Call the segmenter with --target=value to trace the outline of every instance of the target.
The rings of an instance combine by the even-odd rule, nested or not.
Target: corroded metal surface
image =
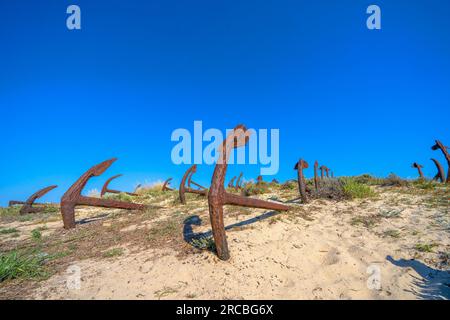
[[[448,146],[444,146],[442,142],[438,140],[435,140],[435,145],[432,146],[432,150],[436,150],[440,149],[444,155],[444,156],[446,159],[448,167],[447,174],[446,183],[450,183],[450,155],[448,151],[449,147]]]
[[[162,187],[162,191],[172,191],[174,190],[170,187],[169,187],[171,180],[172,182],[172,177],[169,178],[164,182]]]
[[[25,201],[15,201],[13,200],[9,202],[9,206],[18,205],[23,205],[21,209],[20,210],[20,214],[22,215],[30,213],[37,213],[42,211],[46,208],[42,207],[33,207],[33,205],[43,205],[35,202],[38,199],[42,197],[49,192],[58,187],[55,185],[53,185],[48,187],[41,189],[32,195]]]
[[[68,229],[76,227],[75,218],[75,207],[83,205],[88,206],[94,206],[110,208],[117,208],[131,210],[144,210],[147,206],[139,204],[107,199],[88,197],[80,194],[90,178],[103,174],[117,159],[114,158],[103,162],[91,168],[80,177],[66,192],[61,199],[61,212],[64,225],[64,228]]]
[[[181,181],[179,189],[179,197],[181,204],[186,204],[185,193],[192,193],[206,196],[209,190],[200,185],[192,181],[192,175],[196,172],[197,168],[197,164],[196,166],[195,164],[189,168],[185,173]],[[199,187],[199,189],[194,189],[190,187],[191,184],[195,185]],[[188,181],[188,186],[186,186],[186,181]]]
[[[424,177],[422,170],[423,166],[415,162],[412,165],[412,167],[417,169],[420,177],[421,178],[423,179]]]
[[[433,180],[440,180],[440,182],[444,183],[445,181],[445,172],[442,166],[439,162],[439,161],[433,158],[430,159],[434,162],[434,163],[436,166],[438,171]]]
[[[319,187],[318,176],[318,161],[315,161],[314,166],[314,183],[316,192],[317,192]]]
[[[112,189],[109,189],[109,184],[110,184],[112,180],[117,179],[117,178],[122,176],[122,174],[118,174],[109,178],[104,184],[102,188],[100,196],[103,197],[106,193],[110,193],[117,194],[124,193],[133,196],[139,196],[135,193],[127,192],[124,192]]]
[[[300,159],[296,164],[293,170],[297,170],[298,176],[298,184],[300,196],[302,200],[303,203],[307,203],[308,199],[306,193],[306,182],[304,177],[303,170],[309,167],[308,163],[302,159]]]
[[[244,146],[248,143],[250,134],[243,125],[238,125],[233,131],[222,143],[219,153],[219,157],[214,171],[208,196],[209,210],[213,235],[218,256],[222,260],[228,260],[230,256],[229,254],[223,218],[223,206],[228,204],[233,205],[248,207],[260,208],[274,210],[289,210],[290,208],[284,204],[256,199],[248,198],[228,193],[225,191],[224,182],[228,163],[228,159],[232,149]]]

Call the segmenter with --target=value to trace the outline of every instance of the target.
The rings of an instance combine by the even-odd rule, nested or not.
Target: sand
[[[48,279],[37,283],[21,297],[28,299],[397,299],[450,299],[450,276],[448,264],[450,218],[448,206],[429,206],[425,200],[427,195],[405,194],[396,190],[378,188],[376,199],[341,201],[315,200],[308,204],[293,203],[294,212],[278,213],[255,209],[250,210],[234,207],[226,210],[225,224],[230,227],[227,234],[231,257],[230,261],[220,261],[212,251],[196,249],[181,256],[177,247],[163,245],[137,249],[134,242],[119,242],[115,246],[123,249],[121,255],[107,258],[101,256],[69,261]],[[189,199],[190,205],[186,208],[177,205],[176,209],[195,216],[192,221],[201,220],[201,225],[191,224],[193,234],[210,231],[206,200]],[[172,211],[170,207],[155,219],[129,223],[116,232],[126,234],[148,229]],[[127,221],[128,212],[101,209],[109,215],[101,221],[101,228],[108,228],[119,220]],[[46,223],[46,237],[62,227],[62,223],[57,219]],[[97,213],[99,209],[79,209],[77,219]],[[30,225],[15,222],[4,226],[30,230]],[[432,244],[431,252],[425,252],[418,247],[422,244]],[[73,270],[79,271],[80,283],[73,282]],[[8,286],[0,288],[0,295],[7,296]],[[266,199],[280,194],[267,194],[259,197]],[[184,225],[185,238],[190,228]]]

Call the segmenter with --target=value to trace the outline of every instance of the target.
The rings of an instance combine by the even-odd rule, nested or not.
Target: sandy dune
[[[450,276],[448,265],[450,219],[448,206],[427,206],[426,195],[404,194],[395,190],[379,190],[375,199],[334,202],[325,200],[317,200],[305,205],[293,203],[293,212],[283,213],[227,207],[226,222],[231,259],[225,262],[218,260],[212,251],[194,249],[184,241],[184,246],[191,248],[183,254],[172,245],[141,248],[133,241],[120,240],[113,248],[121,247],[124,251],[116,257],[90,257],[86,259],[69,259],[60,266],[57,273],[47,280],[37,283],[22,297],[36,299],[437,299],[450,297]],[[120,210],[103,210],[109,215],[94,222],[100,230],[107,230],[120,220],[123,224],[114,232],[126,235],[149,230],[158,221],[163,221],[174,213],[191,216],[177,233],[188,240],[200,234],[210,235],[207,206],[205,199],[191,198],[187,207],[177,205],[174,209],[161,210],[153,219],[134,220],[134,215]],[[81,280],[79,289],[70,285],[71,273],[74,267],[80,271]],[[79,209],[77,217],[100,215],[99,209]],[[48,235],[61,228],[61,221],[46,222]],[[432,244],[432,250],[420,250],[419,244]],[[8,286],[2,286],[0,292],[7,296]],[[280,194],[266,194],[260,198],[269,198]],[[14,224],[18,228],[31,228],[26,225]]]

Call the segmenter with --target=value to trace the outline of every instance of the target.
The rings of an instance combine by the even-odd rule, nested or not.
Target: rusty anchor
[[[162,191],[173,191],[174,189],[170,187],[169,187],[171,180],[172,182],[172,177],[169,178],[164,182],[162,187]]]
[[[138,194],[129,192],[122,192],[117,190],[111,189],[108,188],[111,181],[117,178],[122,176],[122,174],[118,174],[108,179],[103,186],[101,192],[100,196],[103,197],[106,193],[110,193],[117,194],[123,193],[127,194],[131,196],[138,196]]]
[[[244,146],[248,143],[250,134],[244,125],[238,125],[223,142],[219,151],[219,159],[216,164],[212,179],[211,186],[208,195],[209,210],[213,235],[218,256],[222,260],[227,260],[230,258],[226,236],[223,217],[223,205],[233,205],[266,209],[277,210],[290,210],[288,206],[278,203],[256,199],[248,198],[225,192],[224,183],[227,167],[228,158],[232,149]]]
[[[242,189],[242,182],[243,172],[241,172],[236,182],[235,189],[238,190]]]
[[[445,181],[445,172],[441,164],[436,159],[432,158],[431,159],[434,163],[436,166],[438,171],[433,180],[440,180],[440,182],[444,183]]]
[[[317,159],[314,164],[314,183],[316,192],[318,191],[319,187],[318,174],[317,169],[318,171],[318,164],[319,166]]]
[[[435,145],[432,146],[432,150],[436,150],[440,149],[444,155],[447,161],[448,169],[447,174],[446,183],[450,183],[450,155],[447,150],[449,147],[443,145],[439,140],[435,140]]]
[[[208,189],[204,187],[193,181],[192,182],[192,177],[194,173],[196,173],[197,169],[197,165],[194,164],[194,165],[189,168],[185,173],[181,181],[179,189],[179,198],[181,203],[184,204],[186,203],[185,197],[185,193],[192,193],[206,196],[208,192]],[[198,187],[200,189],[195,189],[191,188],[191,184],[192,184]],[[186,186],[185,184],[187,179],[188,185]]]
[[[422,170],[423,166],[415,162],[412,164],[412,168],[417,168],[418,170],[419,175],[422,180],[424,177]]]
[[[324,172],[328,170],[328,168],[324,165],[323,165],[319,168],[321,172],[321,179],[325,178],[324,177]]]
[[[236,178],[236,176],[235,176],[229,181],[228,186],[228,188],[234,188],[234,181]]]
[[[298,176],[298,182],[299,192],[303,203],[307,203],[308,201],[306,193],[306,182],[304,177],[303,170],[309,167],[308,163],[302,159],[300,159],[296,164],[293,170],[297,170]]]
[[[114,200],[89,197],[81,195],[83,189],[91,177],[99,176],[105,172],[117,159],[113,158],[94,166],[84,173],[66,192],[61,199],[61,211],[64,227],[66,229],[74,228],[76,226],[75,219],[75,206],[91,206],[132,210],[144,210],[147,206],[140,204],[133,203]]]
[[[33,205],[44,205],[39,203],[35,203],[36,200],[42,197],[49,192],[58,187],[55,185],[54,185],[41,189],[30,196],[25,202],[21,201],[17,201],[13,200],[9,202],[9,206],[19,205],[23,205],[21,209],[20,210],[20,214],[22,215],[30,213],[36,213],[41,212],[46,209],[43,207],[33,207]]]

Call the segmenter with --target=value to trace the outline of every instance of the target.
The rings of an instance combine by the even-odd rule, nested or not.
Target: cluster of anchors
[[[179,187],[179,199],[182,204],[186,203],[185,193],[192,193],[207,197],[212,230],[218,257],[224,261],[230,258],[224,224],[224,205],[231,205],[281,211],[288,211],[290,207],[282,203],[251,198],[227,192],[224,185],[229,156],[233,149],[243,147],[248,144],[250,133],[244,125],[238,125],[222,143],[219,154],[219,160],[216,164],[212,179],[210,189],[206,188],[193,181],[192,177],[197,170],[197,165],[191,166],[184,174]],[[109,183],[122,175],[116,175],[108,179],[103,186],[100,198],[83,196],[82,192],[87,183],[91,178],[101,175],[118,159],[114,158],[95,165],[87,171],[68,189],[62,197],[60,203],[63,224],[65,229],[70,229],[76,227],[75,214],[75,207],[80,206],[90,206],[131,210],[143,210],[149,207],[148,205],[103,198],[106,193],[122,193],[120,191],[109,188]],[[21,214],[37,213],[45,209],[45,205],[34,202],[58,186],[52,185],[36,192],[25,201],[10,201],[8,205],[23,205],[20,211]],[[305,177],[303,171],[309,167],[308,163],[301,158],[295,165],[294,169],[297,170],[297,178],[300,197],[303,203],[308,203]],[[443,168],[436,159],[432,159],[439,171],[434,178],[443,181],[450,182],[450,156],[446,147],[439,140],[431,149],[442,151],[447,161],[449,168],[446,180]],[[319,185],[319,180],[326,178],[334,176],[330,169],[323,165],[321,167],[316,160],[314,166],[314,186],[317,192]],[[242,188],[243,172],[237,178],[233,177],[228,184],[228,189],[238,190]],[[172,177],[163,182],[162,191],[173,191],[174,189],[169,187]],[[137,191],[142,185],[138,185],[133,192],[124,192],[132,196],[138,196]],[[423,176],[420,164],[414,163],[413,166],[418,169],[421,177]],[[263,183],[263,176],[257,176],[257,186]],[[320,179],[317,171],[320,170]],[[271,182],[278,183],[275,179]]]
[[[430,148],[434,151],[439,150],[441,150],[447,162],[448,168],[447,177],[445,177],[445,173],[444,169],[438,160],[434,158],[431,158],[437,169],[437,173],[436,174],[433,178],[433,180],[439,181],[443,183],[450,183],[450,155],[448,151],[450,147],[446,146],[443,145],[441,141],[437,140],[436,140],[434,145]],[[425,179],[422,169],[424,166],[416,162],[412,163],[412,168],[417,168],[420,179]]]

